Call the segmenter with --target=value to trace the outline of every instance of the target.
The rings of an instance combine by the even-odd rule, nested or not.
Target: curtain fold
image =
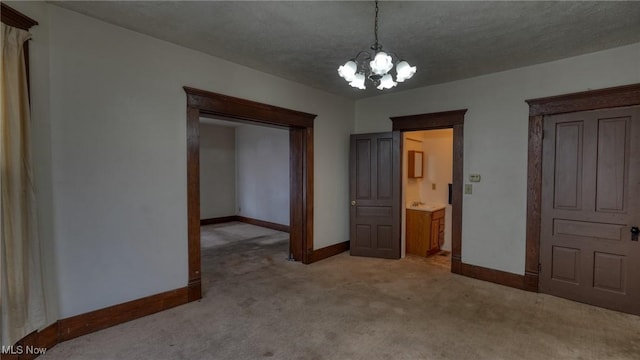
[[[1,24],[1,42],[2,54],[0,70],[0,174],[1,197],[0,250],[0,314],[2,346],[9,346],[45,324],[45,309],[36,214],[35,189],[32,176],[30,138],[30,114],[25,60],[23,50],[24,43],[31,37],[30,32]]]

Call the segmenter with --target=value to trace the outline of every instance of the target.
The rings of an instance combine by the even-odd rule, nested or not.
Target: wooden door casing
[[[400,175],[400,137],[398,132],[370,134],[357,134],[351,136],[350,153],[350,245],[351,255],[396,259],[400,258],[400,193],[399,189]]]
[[[544,123],[540,252],[541,269],[540,278],[540,291],[553,295],[621,311],[640,314],[640,243],[631,240],[630,226],[639,226],[640,214],[636,199],[640,199],[640,145],[638,139],[640,132],[640,108],[630,108],[580,112],[545,117]]]
[[[200,216],[199,195],[200,191],[199,144],[199,117],[210,117],[232,121],[290,128],[290,253],[296,261],[307,263],[312,262],[313,245],[313,125],[316,115],[296,111],[188,87],[183,87],[187,97],[187,117],[186,121],[187,145],[187,224],[188,274],[189,302],[202,298],[201,269]]]

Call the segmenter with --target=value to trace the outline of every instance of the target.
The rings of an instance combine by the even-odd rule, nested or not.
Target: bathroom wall
[[[409,204],[414,201],[420,201],[428,203],[435,203],[448,204],[448,184],[452,182],[453,137],[453,133],[452,129],[437,130],[408,132],[404,134],[404,152],[403,171],[405,191],[405,201]],[[414,150],[424,152],[424,178],[408,179],[408,152]],[[435,183],[435,189],[432,187]]]
[[[452,182],[453,137],[453,129],[444,129],[439,130],[424,131],[420,133],[423,140],[422,144],[425,158],[425,167],[426,171],[424,180],[421,184],[421,192],[424,202],[448,204],[448,184]],[[435,190],[432,186],[435,185]]]

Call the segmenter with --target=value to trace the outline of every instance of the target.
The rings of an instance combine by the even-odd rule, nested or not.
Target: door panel
[[[540,247],[540,290],[546,293],[616,310],[640,314],[640,243],[632,240],[631,227],[640,225],[640,210],[637,204],[640,196],[640,109],[632,108],[594,111],[566,114],[546,117],[544,122],[542,211]]]
[[[355,156],[356,158],[353,163],[357,167],[356,174],[356,199],[369,199],[371,196],[371,162],[368,160],[371,159],[371,147],[372,149],[371,139],[356,139],[356,152]]]
[[[351,136],[350,162],[350,221],[351,255],[386,258],[400,258],[400,141],[399,132],[394,133],[360,134]]]
[[[615,119],[609,119],[599,120],[598,125],[599,129],[598,134],[598,151],[597,162],[598,160],[596,187],[596,211],[609,211],[624,212],[624,199],[626,191],[625,174],[626,169],[625,164],[629,162],[627,158],[628,154],[626,153],[628,140],[628,129],[629,118],[619,118]]]
[[[620,240],[622,226],[614,224],[607,224],[570,220],[553,219],[553,234],[556,236],[573,236],[593,238],[595,239]]]
[[[552,246],[552,267],[551,276],[553,280],[569,282],[578,285],[579,283],[580,253],[579,249],[570,248],[558,246]]]
[[[583,126],[583,122],[568,122],[556,124],[556,145],[557,149],[555,155],[555,185],[554,200],[555,208],[574,209],[581,209],[582,169],[582,163],[583,155],[582,150]]]
[[[626,265],[624,256],[599,252],[595,252],[594,257],[594,288],[605,290],[613,291],[624,294],[626,289],[625,284],[625,271]]]
[[[355,247],[360,248],[371,248],[371,242],[372,238],[371,233],[371,226],[367,224],[356,224],[355,243]]]
[[[394,184],[393,179],[393,171],[392,167],[393,163],[393,138],[379,138],[377,141],[377,198],[380,200],[393,200],[393,188]]]
[[[393,244],[394,240],[393,231],[393,225],[378,225],[377,229],[378,231],[377,237],[378,243],[377,242],[378,249],[383,250],[393,250]]]

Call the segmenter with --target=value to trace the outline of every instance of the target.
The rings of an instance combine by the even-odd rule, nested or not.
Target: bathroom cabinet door
[[[430,235],[432,227],[431,213],[429,212],[408,209],[406,215],[406,253],[425,257],[428,255],[430,247]]]
[[[440,252],[440,247],[444,240],[444,214],[445,210],[441,209],[433,212],[431,218],[430,239],[429,246],[428,255],[431,255]]]
[[[424,155],[422,151],[408,151],[408,178],[424,178]]]

